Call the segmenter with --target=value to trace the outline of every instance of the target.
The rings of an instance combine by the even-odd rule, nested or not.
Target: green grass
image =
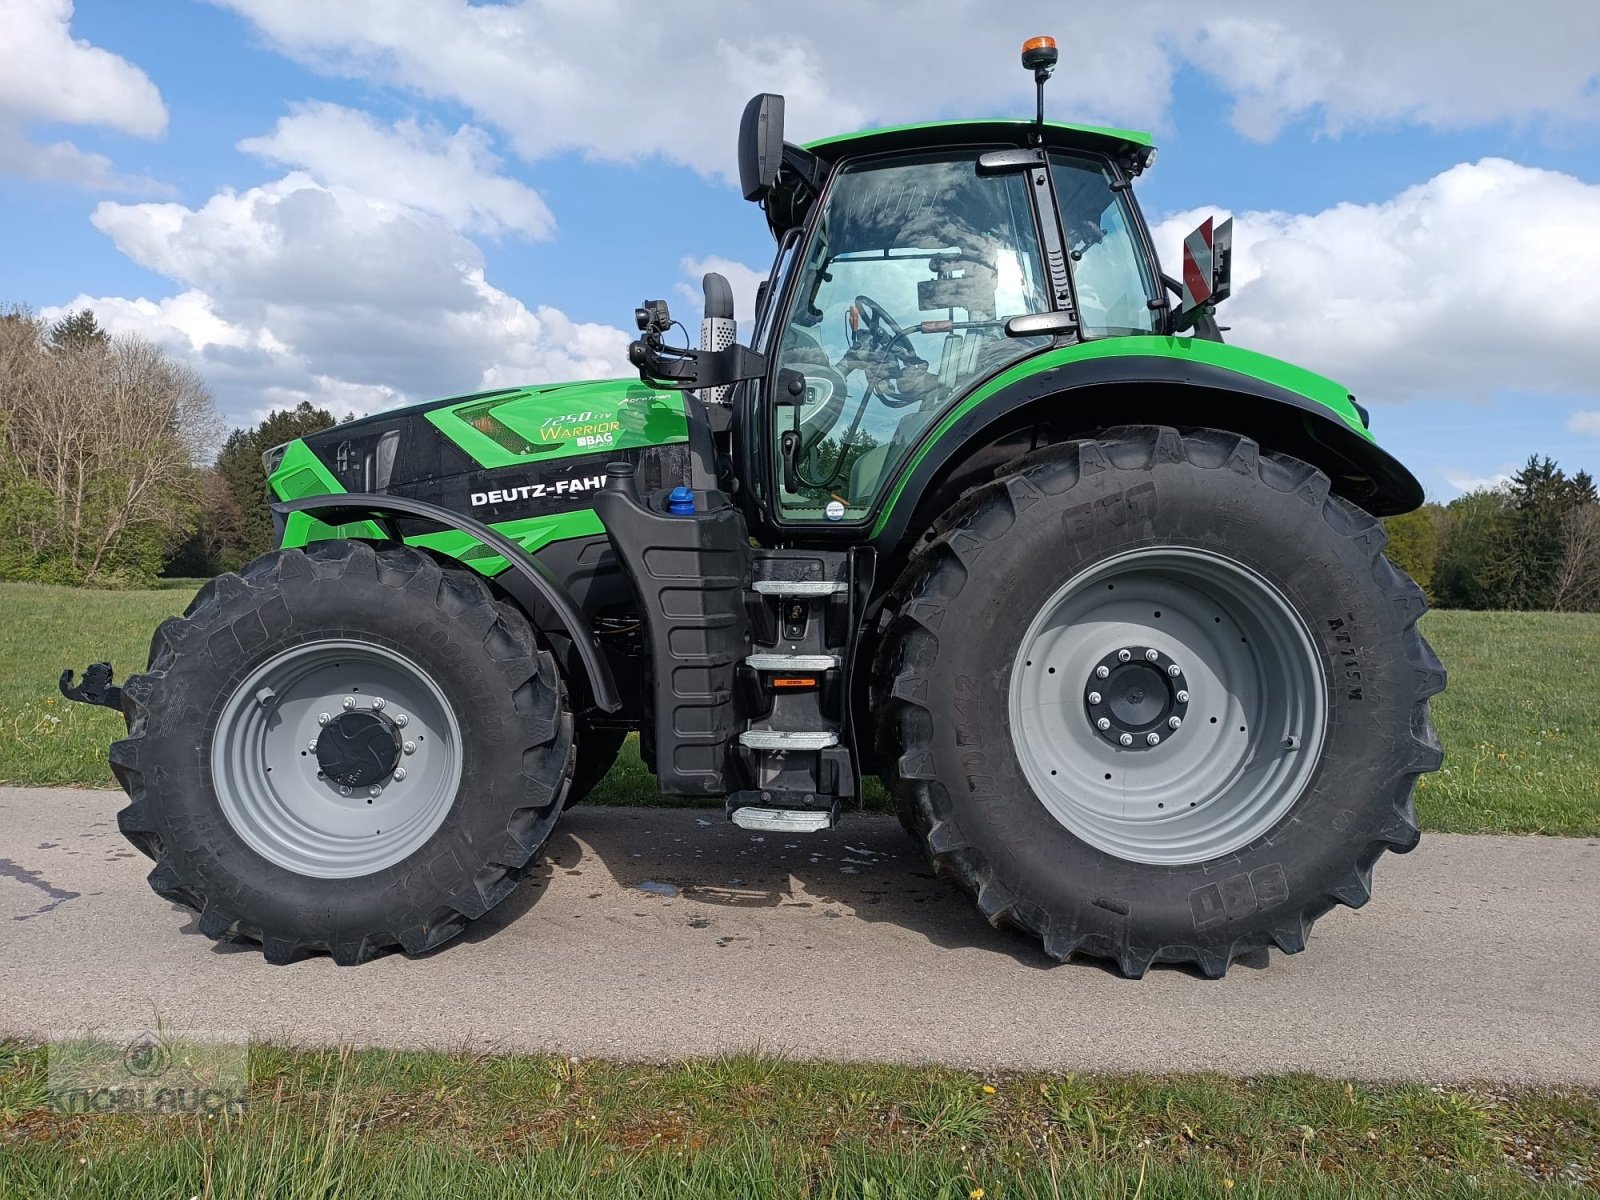
[[[63,1116],[43,1110],[44,1052],[0,1043],[0,1195],[24,1197],[337,1197],[849,1197],[861,1200],[1086,1196],[1154,1197],[1569,1196],[1600,1181],[1600,1098],[1592,1092],[1345,1082],[1302,1077],[984,1075],[946,1068],[802,1063],[756,1055],[649,1065],[543,1057],[253,1048],[249,1107],[238,1117]]]
[[[1447,751],[1445,770],[1426,778],[1417,798],[1424,829],[1461,832],[1505,832],[1600,836],[1600,614],[1435,612],[1424,618],[1424,629],[1450,671],[1450,688],[1434,701],[1434,716]],[[65,703],[55,691],[60,668],[108,657],[124,676],[144,666],[150,634],[161,619],[180,611],[188,601],[188,586],[155,591],[107,592],[0,583],[0,783],[111,786],[104,747],[122,732],[120,718],[111,712]],[[632,738],[613,771],[590,802],[615,805],[680,804],[680,799],[660,797]],[[881,787],[868,782],[866,808],[886,808]]]
[[[1442,771],[1424,778],[1416,799],[1424,829],[1461,832],[1501,832],[1600,836],[1600,614],[1494,613],[1440,611],[1424,617],[1424,631],[1449,671],[1449,688],[1432,702],[1432,711],[1447,753]]]

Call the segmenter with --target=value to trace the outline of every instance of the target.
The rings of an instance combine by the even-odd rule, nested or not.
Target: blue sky
[[[1600,5],[1539,0],[1509,17],[1477,4],[1347,3],[1335,24],[1322,10],[1241,0],[1183,21],[1154,0],[1119,10],[1018,0],[998,23],[983,3],[947,0],[870,11],[846,46],[824,36],[857,8],[826,0],[781,18],[689,0],[669,12],[631,3],[467,5],[461,0],[216,0],[7,0],[1,33],[0,149],[0,298],[47,310],[89,302],[111,326],[151,336],[196,363],[235,422],[305,396],[342,412],[500,383],[617,372],[634,304],[664,294],[685,317],[695,265],[718,259],[764,271],[772,248],[759,215],[726,180],[741,101],[756,89],[786,92],[797,136],[920,117],[1028,113],[1031,84],[1014,60],[1022,36],[1053,31],[1066,49],[1050,94],[1051,115],[1154,128],[1162,156],[1138,189],[1165,253],[1204,210],[1236,214],[1241,284],[1225,312],[1233,340],[1319,369],[1347,383],[1373,408],[1375,431],[1443,499],[1538,452],[1600,475],[1600,94]]]

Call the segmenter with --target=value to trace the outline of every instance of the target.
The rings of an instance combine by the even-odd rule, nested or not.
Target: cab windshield
[[[804,375],[806,386],[798,404],[776,406],[772,453],[778,458],[779,504],[787,520],[863,519],[922,431],[977,381],[1048,343],[1048,338],[1009,338],[1003,330],[1007,318],[1049,309],[1026,177],[1022,174],[978,175],[975,150],[969,157],[903,157],[848,167],[836,178],[819,215],[786,312],[778,349],[779,365]]]

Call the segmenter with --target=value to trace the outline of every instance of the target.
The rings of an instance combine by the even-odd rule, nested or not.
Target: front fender
[[[390,522],[397,516],[422,519],[466,533],[490,547],[508,562],[510,568],[496,579],[530,616],[543,612],[551,613],[570,643],[574,655],[582,667],[594,706],[610,714],[623,707],[610,667],[583,612],[564,585],[538,560],[500,532],[474,519],[431,503],[398,496],[357,493],[329,494],[275,502],[270,506],[279,522],[296,513],[314,513],[334,525],[372,522],[392,540],[402,540]]]

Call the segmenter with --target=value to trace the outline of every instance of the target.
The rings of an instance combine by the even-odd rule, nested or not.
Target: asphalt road
[[[0,788],[0,1033],[37,1038],[55,1030],[167,1027],[323,1043],[522,1049],[646,1060],[745,1048],[832,1059],[938,1061],[975,1067],[1158,1071],[1212,1069],[1234,1074],[1287,1071],[1442,1082],[1477,1078],[1600,1085],[1600,843],[1589,840],[1429,835],[1415,854],[1379,863],[1373,903],[1360,912],[1338,909],[1318,924],[1306,954],[1237,963],[1222,982],[1161,966],[1136,983],[1089,962],[1050,963],[1022,936],[990,929],[964,897],[933,878],[892,819],[858,816],[826,835],[761,837],[733,828],[714,810],[576,809],[562,821],[541,872],[461,940],[419,961],[392,956],[358,968],[337,968],[325,958],[269,968],[254,949],[215,946],[196,931],[194,915],[156,897],[144,882],[149,863],[124,843],[114,826],[121,793]]]

